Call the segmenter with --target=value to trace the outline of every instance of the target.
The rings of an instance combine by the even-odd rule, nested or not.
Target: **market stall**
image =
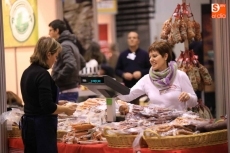
[[[211,153],[222,152],[224,153],[228,151],[227,142],[226,117],[222,120],[218,121],[209,120],[201,118],[196,113],[184,111],[183,112],[164,108],[151,108],[147,106],[145,107],[131,104],[127,104],[114,98],[118,93],[122,94],[126,94],[130,91],[107,76],[102,76],[100,77],[90,77],[82,78],[82,82],[91,90],[102,94],[107,98],[91,98],[77,105],[76,113],[72,116],[68,117],[64,115],[59,115],[58,132],[58,140],[62,141],[58,143],[58,149],[60,153],[80,152],[84,153],[93,152],[103,153],[112,152],[117,153],[139,151],[143,153],[190,153],[194,152]],[[21,138],[16,138],[12,137],[8,139],[10,148],[19,150],[23,150],[23,144]],[[115,122],[114,116],[122,115],[125,117],[125,121]]]

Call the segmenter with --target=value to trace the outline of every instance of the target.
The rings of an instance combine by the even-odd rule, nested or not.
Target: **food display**
[[[211,76],[208,71],[203,65],[199,63],[198,58],[198,56],[194,54],[193,50],[185,50],[187,51],[182,51],[177,60],[178,68],[180,70],[184,71],[188,76],[195,92],[196,91],[198,90],[201,91],[203,90],[205,85],[210,85],[212,84],[212,80]]]
[[[171,45],[175,45],[177,43],[182,43],[186,41],[189,43],[195,40],[196,41],[201,41],[201,34],[200,27],[199,23],[196,22],[192,13],[190,5],[183,3],[182,5],[178,4],[175,9],[175,10],[170,18],[164,22],[163,27],[162,25],[161,39],[168,41]],[[207,69],[201,64],[200,64],[198,60],[198,56],[194,54],[193,50],[188,50],[188,46],[185,46],[185,51],[181,51],[181,53],[177,59],[178,70],[179,69],[185,72],[188,76],[190,80],[194,90],[197,91],[197,90],[201,91],[203,90],[205,85],[211,85],[212,83],[212,79]]]
[[[60,115],[58,126],[59,131],[66,132],[57,139],[60,141],[68,144],[72,144],[76,143],[83,144],[108,143],[108,146],[116,148],[123,148],[132,147],[135,140],[139,147],[147,147],[157,149],[150,144],[153,138],[155,143],[164,139],[176,139],[182,136],[186,138],[192,136],[198,137],[202,134],[206,134],[213,135],[209,133],[212,132],[224,130],[221,135],[226,131],[227,126],[226,121],[215,123],[214,120],[200,118],[195,112],[184,110],[185,111],[180,111],[164,108],[135,105],[119,100],[116,101],[116,109],[117,115],[124,115],[125,121],[106,123],[106,98],[90,98],[83,102],[78,104],[76,111],[72,117],[71,116],[64,118]],[[217,142],[225,142],[225,137],[221,137],[223,138]],[[182,146],[179,148],[183,148],[183,144]]]
[[[210,123],[212,121],[205,119],[199,118],[197,115],[186,112],[181,116],[176,118],[176,119],[169,123],[158,125],[151,127],[149,127],[148,131],[152,131],[153,134],[158,137],[163,136],[169,136],[186,135],[190,135],[200,133],[200,131],[198,131],[196,127],[200,125],[206,125]]]
[[[192,13],[190,5],[185,3],[181,3],[183,4],[177,4],[176,8],[172,15],[169,19],[165,21],[162,27],[161,38],[162,39],[167,41],[173,46],[177,43],[184,43],[185,49],[185,50],[181,52],[178,58],[176,59],[178,67],[179,70],[184,71],[187,75],[189,79],[194,90],[195,91],[202,91],[206,88],[204,87],[207,86],[212,85],[212,78],[208,71],[208,69],[198,61],[199,56],[195,55],[195,54],[193,50],[189,50],[189,44],[193,41],[201,41],[201,32],[199,23],[196,22]],[[213,118],[211,112],[208,107],[205,106],[203,102],[202,102],[200,98],[198,101],[198,105],[193,108],[190,109],[197,112],[198,112],[200,117],[209,119]]]
[[[70,144],[75,143],[85,143],[82,141],[88,141],[92,143],[96,143],[96,140],[99,144],[100,143],[106,139],[102,137],[102,130],[100,126],[106,123],[106,99],[104,98],[90,98],[85,101],[80,103],[74,103],[73,105],[75,106],[77,105],[75,113],[71,116],[68,116],[64,114],[59,114],[58,125],[58,140],[62,142]],[[119,112],[119,108],[121,108],[125,105],[129,106],[128,105],[127,103],[119,100],[116,102],[117,114],[121,114]],[[72,105],[71,103],[68,103],[64,105]],[[127,110],[131,107],[126,107]]]
[[[196,22],[191,11],[190,5],[183,3],[182,5],[178,4],[174,12],[170,18],[164,22],[162,29],[161,35],[161,39],[167,40],[170,44],[174,45],[177,43],[182,43],[186,40],[193,41],[191,40],[200,41],[201,39],[200,24]],[[192,17],[192,21],[191,19]]]
[[[77,110],[90,110],[88,109],[94,108],[100,105],[104,105],[105,103],[105,99],[101,98],[90,98],[88,99],[82,103],[81,102],[77,108]]]
[[[226,117],[218,121],[201,118],[195,113],[187,110],[181,111],[165,108],[135,105],[119,100],[116,101],[116,111],[117,115],[124,115],[125,121],[106,123],[106,98],[90,98],[85,101],[80,103],[67,103],[64,105],[70,105],[76,108],[75,113],[71,116],[67,116],[63,114],[58,114],[58,141],[63,143],[70,144],[76,143],[85,145],[88,144],[107,143],[109,147],[120,148],[127,148],[135,146],[140,148],[145,147],[155,150],[179,148],[189,147],[204,146],[218,144],[227,142],[227,122]],[[13,123],[18,123],[19,118],[17,110],[14,110],[10,113],[5,113],[4,117]],[[19,137],[20,130],[15,130],[15,125],[9,135],[11,137]],[[204,137],[206,142],[200,143],[202,142]]]

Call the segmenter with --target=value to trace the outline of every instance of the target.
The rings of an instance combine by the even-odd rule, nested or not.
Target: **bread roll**
[[[127,105],[122,105],[119,107],[119,111],[121,115],[125,115],[129,113],[129,106]]]

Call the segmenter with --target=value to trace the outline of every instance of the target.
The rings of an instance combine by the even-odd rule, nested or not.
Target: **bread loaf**
[[[77,131],[83,131],[88,130],[94,128],[94,126],[88,123],[81,123],[79,124],[75,124],[71,125],[73,129],[75,129]]]
[[[129,106],[127,105],[122,105],[119,107],[119,111],[121,115],[125,115],[129,113]]]

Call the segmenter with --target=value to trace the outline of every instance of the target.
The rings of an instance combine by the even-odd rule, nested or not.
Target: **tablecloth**
[[[133,149],[131,148],[111,148],[106,145],[108,144],[92,144],[88,145],[76,144],[72,144],[58,143],[58,152],[61,153],[133,153]],[[142,153],[228,153],[228,144],[226,143],[217,145],[212,146],[208,146],[196,148],[187,149],[177,150],[162,150],[158,151],[156,150],[152,151],[147,148],[143,148],[139,151]],[[19,149],[23,150],[23,146],[22,139],[20,138],[9,138],[9,148],[14,149]]]

